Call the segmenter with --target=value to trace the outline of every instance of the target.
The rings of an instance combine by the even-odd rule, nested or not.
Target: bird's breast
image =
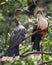
[[[38,24],[38,28],[42,30],[46,29],[47,27],[48,29],[48,21],[45,19],[41,18],[40,20],[39,18]]]

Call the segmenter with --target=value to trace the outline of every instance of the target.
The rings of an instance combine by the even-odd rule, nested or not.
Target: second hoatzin
[[[36,15],[37,17],[37,23],[36,21],[37,25],[34,25],[32,33],[33,32],[40,30],[46,30],[41,32],[40,32],[33,35],[32,35],[31,39],[32,38],[33,45],[32,49],[35,50],[40,51],[40,42],[43,38],[44,39],[45,36],[48,31],[48,27],[49,23],[48,22],[48,18],[47,18],[43,15],[41,11],[38,11]]]

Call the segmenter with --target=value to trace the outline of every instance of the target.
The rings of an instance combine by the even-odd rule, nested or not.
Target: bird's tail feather
[[[19,55],[19,46],[16,46],[12,48],[8,48],[5,53],[4,56],[6,56],[13,57],[14,55],[17,56]]]
[[[33,47],[32,49],[35,50],[40,51],[40,46],[41,36],[40,35],[36,35],[33,42],[34,42]]]

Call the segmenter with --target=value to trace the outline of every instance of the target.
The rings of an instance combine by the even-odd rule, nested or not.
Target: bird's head
[[[42,11],[38,11],[36,14],[36,18],[37,17],[43,16],[43,12]]]

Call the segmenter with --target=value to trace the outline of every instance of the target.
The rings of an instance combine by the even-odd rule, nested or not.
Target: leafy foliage
[[[15,24],[12,24],[9,28],[9,22],[11,22],[11,18],[15,11],[20,10],[27,10],[28,7],[27,2],[29,1],[25,0],[1,0],[0,5],[1,6],[0,9],[0,54],[3,54],[1,53],[6,52],[4,51],[8,48],[9,44],[10,34],[13,29],[15,26]],[[48,33],[46,36],[47,37],[43,40],[42,41],[42,46],[44,47],[42,47],[44,51],[47,51],[52,52],[52,28],[49,28]],[[15,61],[15,62],[11,64],[13,65],[37,65],[34,63],[39,61],[38,60],[36,61],[35,59],[35,61],[31,58],[29,58],[30,56],[29,57],[21,58],[17,61]],[[29,50],[27,51],[31,51],[32,47],[31,42],[31,38],[28,39],[21,44],[20,43],[20,47],[21,51],[20,49],[20,54],[24,53],[24,51]],[[28,17],[28,16],[24,14],[20,15],[18,16],[20,17],[16,17],[19,19],[20,24],[24,25],[25,26],[26,25],[28,20],[27,21]],[[44,55],[43,58],[44,61],[51,59],[52,59],[52,56],[48,55]],[[52,11],[52,1],[49,5],[49,10]],[[28,34],[31,33],[32,30],[30,29],[31,28],[27,29],[27,32]],[[11,63],[7,62],[6,61],[5,65],[10,65]],[[46,15],[49,15],[52,19],[52,15],[48,14]],[[47,65],[52,65],[52,63],[48,63]],[[51,18],[50,24],[52,24],[52,20]],[[7,31],[8,27],[9,29],[8,34]],[[29,0],[31,1],[33,0]],[[34,17],[33,19],[35,19]],[[36,10],[35,9],[35,11],[36,11]]]

